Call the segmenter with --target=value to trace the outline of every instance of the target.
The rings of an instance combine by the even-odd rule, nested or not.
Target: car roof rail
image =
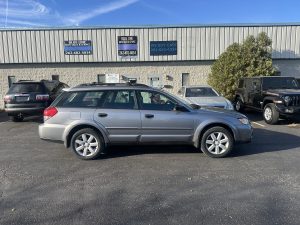
[[[28,80],[25,79],[21,80],[16,81],[18,82],[36,82],[33,80]]]
[[[93,82],[91,83],[84,83],[77,86],[75,87],[81,87],[102,86],[112,86],[121,87],[132,86],[149,87],[148,85],[144,84],[137,83],[133,82],[119,83],[109,83],[97,82]]]

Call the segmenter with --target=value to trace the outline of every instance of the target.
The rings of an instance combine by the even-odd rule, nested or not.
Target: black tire
[[[101,135],[100,135],[94,130],[89,128],[85,128],[78,131],[72,136],[71,141],[71,148],[74,152],[80,159],[87,160],[92,160],[97,158],[102,154],[104,153],[105,147],[104,141]],[[76,148],[82,147],[82,145],[77,143],[76,141],[84,140],[82,138],[82,137],[85,133],[87,137],[85,138],[87,139],[92,136],[96,139],[96,141],[90,144],[96,144],[97,142],[97,149],[93,154],[89,149],[91,147],[96,147],[96,145],[94,146],[84,146],[84,149],[83,149],[77,151]],[[88,152],[92,155],[84,155],[85,148],[88,148],[86,151],[87,154]],[[82,141],[86,144],[88,144],[86,139],[86,141]],[[82,154],[81,151],[81,150],[82,150]]]
[[[244,105],[241,99],[238,97],[238,99],[237,97],[234,105],[235,109],[235,110],[239,112],[243,112],[244,110]]]
[[[205,131],[205,132],[202,137],[201,142],[201,150],[208,156],[214,158],[222,158],[228,156],[231,152],[233,148],[234,142],[233,136],[232,136],[231,132],[226,129],[222,127],[220,127],[216,126],[218,127],[213,127]],[[207,141],[211,141],[211,134],[222,133],[224,136],[221,137],[221,141],[226,139],[227,137],[228,143],[227,141],[225,145],[222,145],[227,148],[225,150],[218,146],[214,146],[215,150],[215,153],[211,150],[208,149],[215,144],[207,144]],[[218,153],[216,152],[217,147],[222,150]],[[218,143],[217,143],[218,145],[220,144]]]
[[[14,122],[22,122],[24,119],[24,117],[20,115],[16,116],[10,116],[10,119]]]
[[[276,109],[274,103],[269,103],[265,105],[263,112],[263,117],[266,123],[269,124],[273,125],[277,123],[279,119],[279,113]]]

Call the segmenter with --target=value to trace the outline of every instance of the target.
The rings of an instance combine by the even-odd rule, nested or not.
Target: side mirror
[[[187,112],[188,111],[184,106],[180,105],[175,105],[174,110],[175,111],[183,112]]]
[[[196,104],[190,104],[193,109],[200,109],[202,107]]]

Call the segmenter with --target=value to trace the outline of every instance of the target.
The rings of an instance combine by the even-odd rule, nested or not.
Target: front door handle
[[[153,118],[155,116],[152,114],[145,114],[145,117],[148,118]]]
[[[106,113],[98,113],[98,116],[101,117],[107,117],[108,114]]]

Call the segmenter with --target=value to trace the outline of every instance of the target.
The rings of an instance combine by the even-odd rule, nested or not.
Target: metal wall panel
[[[211,26],[169,27],[157,27],[109,28],[86,28],[26,30],[0,30],[0,63],[36,63],[85,62],[105,62],[128,61],[166,61],[199,60],[215,60],[231,44],[235,42],[240,43],[251,34],[255,36],[262,31],[266,32],[273,42],[272,47],[272,57],[276,59],[291,59],[300,58],[300,25],[278,25],[262,26],[255,25],[251,26]],[[68,40],[92,40],[93,55],[64,55],[64,41]],[[123,58],[118,55],[118,36],[138,36],[138,56]],[[177,41],[177,55],[150,56],[150,41]]]

